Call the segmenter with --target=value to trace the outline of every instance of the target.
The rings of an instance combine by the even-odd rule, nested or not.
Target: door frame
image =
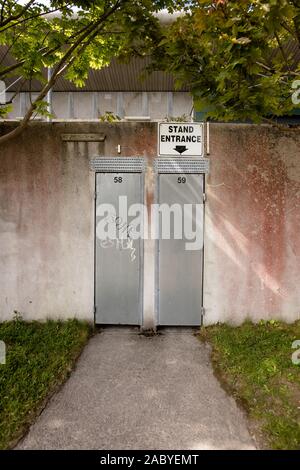
[[[161,173],[157,170],[155,181],[155,203],[158,204],[160,203],[160,174],[174,174],[183,175],[187,176],[191,174],[197,174],[202,176],[203,180],[202,189],[203,187],[203,192],[202,197],[200,193],[200,199],[203,198],[203,225],[202,229],[203,233],[202,264],[202,270],[201,285],[199,286],[201,290],[201,310],[199,313],[200,317],[199,326],[203,326],[204,304],[204,267],[205,245],[205,241],[204,237],[205,233],[205,200],[206,188],[205,186],[206,182],[205,173],[193,172],[175,172]],[[159,255],[160,251],[159,244],[159,237],[155,241],[155,308],[155,316],[156,326],[160,327],[165,325],[160,325],[159,296]],[[160,225],[157,228],[160,234]],[[157,224],[160,224],[160,219],[159,219]]]
[[[144,207],[144,192],[145,178],[144,171],[95,171],[94,182],[94,242],[94,282],[93,317],[95,325],[109,325],[105,323],[97,323],[96,320],[97,305],[96,304],[96,287],[97,278],[96,274],[97,258],[97,246],[96,229],[97,225],[96,221],[97,201],[97,175],[106,173],[113,174],[135,174],[139,176],[140,180],[140,189],[139,193],[140,197],[139,203]],[[140,237],[139,244],[139,260],[138,258],[139,266],[139,293],[138,297],[139,301],[138,311],[139,323],[132,326],[137,326],[142,327],[144,319],[144,239]],[[144,210],[142,216],[144,218]],[[125,323],[122,325],[126,325]]]

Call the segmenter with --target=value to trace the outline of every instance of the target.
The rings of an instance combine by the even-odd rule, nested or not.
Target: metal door
[[[122,218],[119,196],[127,196],[127,207],[142,202],[142,175],[138,173],[96,173],[96,255],[95,278],[95,306],[96,310],[95,321],[102,324],[116,324],[137,325],[141,324],[142,308],[142,271],[141,267],[142,255],[142,239],[132,239],[130,232],[130,223],[135,217]],[[100,221],[104,219],[104,204],[110,205],[105,213],[108,223],[114,225],[116,232],[116,239],[106,238],[99,234]],[[114,207],[115,211],[110,211],[109,207]]]
[[[201,321],[203,252],[203,174],[182,174],[158,174],[158,197],[160,206],[164,204],[172,205],[177,204],[182,208],[182,225],[184,229],[184,215],[185,205],[197,204],[200,215],[200,221],[198,213],[198,228],[201,232],[201,248],[194,250],[187,250],[187,239],[183,229],[183,237],[178,239],[174,239],[174,217],[171,221],[171,239],[162,239],[162,214],[160,214],[159,221],[158,259],[157,268],[157,296],[158,324],[163,325],[200,325]],[[191,217],[195,226],[195,212],[192,210]]]

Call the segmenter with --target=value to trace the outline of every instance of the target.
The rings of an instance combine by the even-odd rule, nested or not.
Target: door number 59
[[[180,183],[186,183],[186,177],[178,177],[177,182]]]

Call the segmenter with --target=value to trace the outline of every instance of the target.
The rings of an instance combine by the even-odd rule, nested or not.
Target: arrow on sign
[[[181,154],[187,150],[189,149],[185,146],[178,146],[178,145],[173,149],[176,151],[180,154]]]

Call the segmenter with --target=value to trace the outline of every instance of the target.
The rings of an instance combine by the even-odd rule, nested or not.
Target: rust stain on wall
[[[279,145],[277,131],[269,127],[232,125],[228,126],[214,125],[212,129],[211,155],[212,163],[212,172],[208,180],[209,215],[212,223],[211,231],[216,242],[214,246],[206,247],[208,260],[206,278],[212,277],[218,266],[222,266],[224,271],[223,283],[216,286],[210,291],[210,295],[216,297],[212,301],[222,318],[237,320],[239,316],[257,318],[284,315],[293,317],[300,308],[300,297],[295,301],[295,282],[300,280],[300,271],[297,267],[297,260],[291,256],[290,246],[299,260],[300,255],[299,218],[299,199],[300,183],[290,179],[292,172],[287,170],[286,158],[296,166],[295,172],[299,171],[300,165],[299,155],[290,147],[285,159],[286,147]],[[216,255],[213,250],[218,253],[219,265],[212,269],[209,263]],[[291,234],[290,226],[295,227],[295,233]],[[222,314],[217,304],[222,302]],[[298,149],[300,135],[296,139]],[[290,214],[294,209],[294,219]]]

